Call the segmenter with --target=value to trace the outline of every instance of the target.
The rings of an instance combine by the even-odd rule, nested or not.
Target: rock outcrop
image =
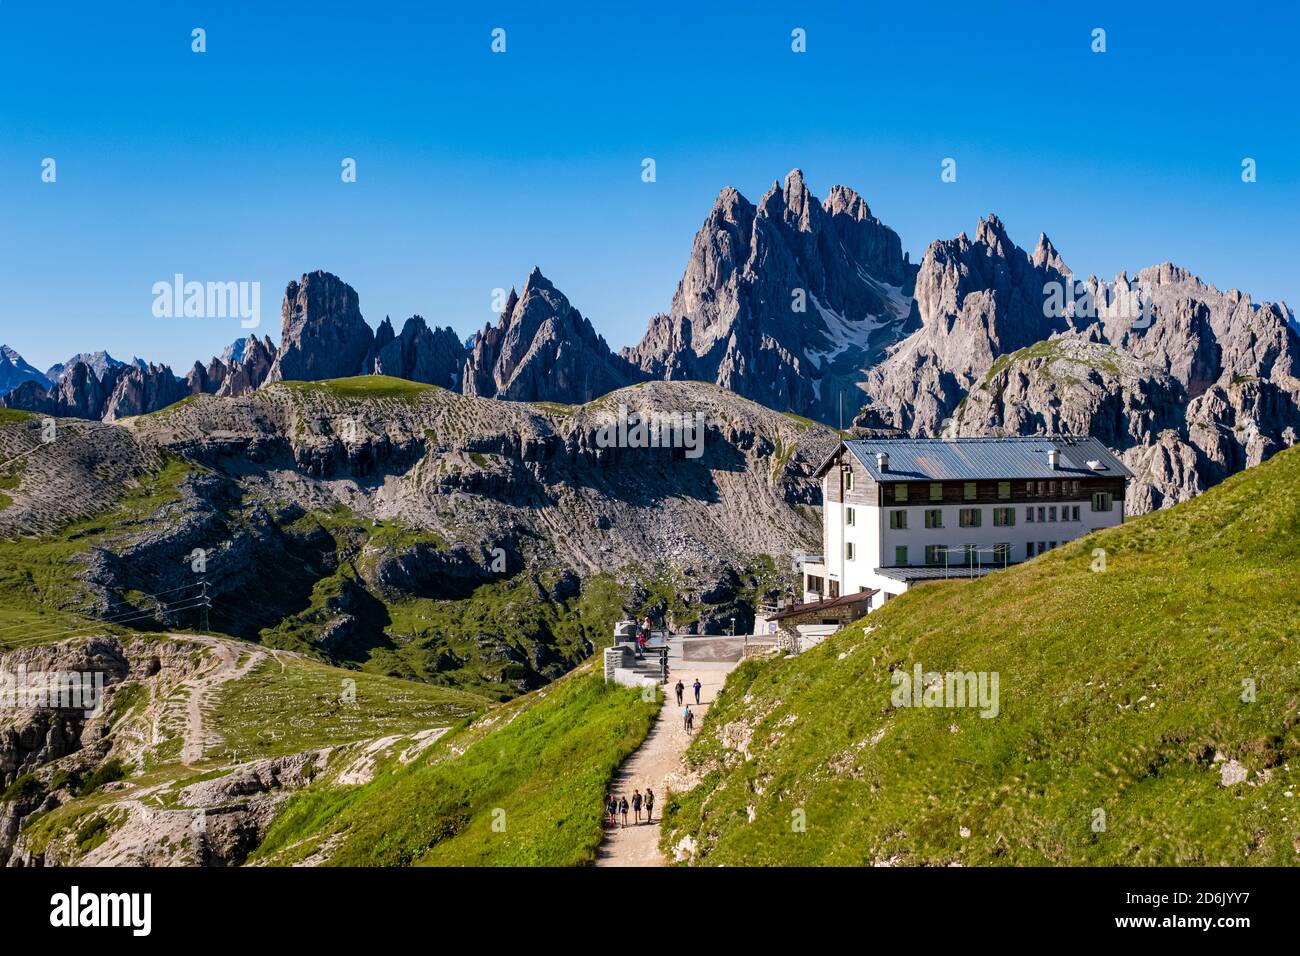
[[[895,427],[915,435],[936,435],[969,388],[992,367],[996,358],[1071,328],[1067,317],[1046,315],[1046,287],[1051,282],[1064,283],[1064,263],[1044,235],[1031,256],[1010,240],[1001,221],[993,214],[979,222],[973,241],[963,233],[955,239],[932,243],[926,252],[915,282],[915,299],[922,327],[891,350],[889,356],[866,375],[862,425]]]
[[[171,404],[192,393],[190,380],[177,379],[169,367],[162,365],[106,365],[101,377],[85,362],[79,361],[60,375],[51,388],[45,389],[33,381],[26,382],[0,400],[5,406],[52,416],[112,420],[151,412]]]
[[[558,289],[534,266],[520,294],[512,290],[496,327],[488,326],[476,335],[464,368],[463,391],[467,395],[518,401],[549,401],[568,404],[581,404],[643,378],[627,361],[613,353],[592,326]]]
[[[420,315],[408,318],[400,334],[395,336],[390,320],[386,317],[377,331],[371,355],[367,361],[366,372],[391,376],[459,391],[467,351],[451,327],[430,329]]]
[[[352,376],[361,373],[372,346],[374,334],[361,315],[357,293],[337,276],[318,270],[288,284],[283,301],[280,347],[267,377],[270,382],[286,380],[314,381]]]
[[[842,392],[850,415],[860,403],[855,387],[863,368],[871,366],[916,323],[910,296],[916,269],[909,263],[897,235],[873,216],[864,199],[845,186],[832,187],[824,203],[812,194],[797,168],[753,204],[732,187],[723,190],[697,236],[669,313],[653,317],[642,343],[622,354],[652,378],[708,380],[774,408],[793,411],[828,422],[837,421]]]
[[[224,350],[222,356],[212,358],[206,367],[197,362],[185,380],[190,394],[215,394],[232,397],[247,394],[266,381],[278,351],[267,335],[259,340],[255,335],[236,340]]]

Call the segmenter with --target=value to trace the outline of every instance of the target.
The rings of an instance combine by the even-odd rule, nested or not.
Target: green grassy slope
[[[175,457],[165,456],[163,467],[156,472],[139,475],[100,515],[68,524],[55,535],[38,538],[0,538],[0,651],[68,636],[87,624],[82,612],[93,597],[81,580],[82,562],[94,548],[110,547],[124,535],[146,528],[161,512],[179,499],[179,484],[199,467]]]
[[[601,803],[613,771],[644,739],[659,705],[642,700],[638,691],[606,684],[590,665],[541,689],[495,709],[479,721],[459,727],[410,765],[385,766],[370,783],[350,788],[321,783],[294,797],[276,821],[253,861],[284,865],[301,860],[323,846],[331,847],[331,865],[574,865],[592,861],[601,837]]]
[[[205,709],[205,730],[212,735],[199,765],[181,764],[183,713],[188,695],[180,689],[172,691],[169,710],[162,718],[149,708],[160,703],[148,683],[131,679],[114,692],[108,719],[108,736],[117,743],[148,741],[147,745],[99,765],[93,773],[74,772],[77,783],[55,808],[30,814],[22,822],[22,832],[29,850],[42,854],[51,843],[65,844],[86,825],[100,821],[99,835],[104,838],[127,817],[117,805],[136,800],[155,810],[187,809],[183,791],[191,784],[238,771],[242,764],[331,746],[339,768],[349,766],[374,739],[388,738],[395,753],[413,745],[419,734],[482,714],[490,705],[484,698],[451,689],[345,670],[294,656],[269,657],[243,677],[222,686]],[[36,773],[23,774],[0,797],[0,804],[26,791],[37,795],[64,788],[59,782],[61,770],[46,784],[38,782]],[[103,778],[108,770],[121,774],[116,788],[94,787],[96,774]],[[92,848],[79,838],[71,842],[83,852]],[[162,732],[154,743],[154,726]]]
[[[665,847],[695,844],[694,862],[708,864],[1228,864],[1294,864],[1300,861],[1300,590],[1300,449],[1288,451],[1185,504],[1079,540],[1021,566],[974,582],[934,584],[915,589],[797,659],[746,664],[734,672],[688,756],[704,782],[666,807]],[[918,661],[927,672],[998,671],[1001,712],[988,720],[973,709],[894,707],[891,667],[911,670]],[[1246,781],[1221,786],[1222,770],[1234,760],[1246,769]],[[1106,571],[1092,571],[1097,547],[1106,550]]]
[[[397,734],[411,734],[430,727],[449,726],[490,706],[487,698],[458,690],[338,668],[299,657],[268,658],[242,679],[223,686],[213,701],[212,726],[221,742],[204,755],[208,761],[224,764],[239,758],[280,756],[322,747]]]

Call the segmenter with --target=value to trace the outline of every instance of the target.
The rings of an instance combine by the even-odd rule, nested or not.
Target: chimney
[[[1051,448],[1048,452],[1048,460],[1049,468],[1056,471],[1059,467],[1059,450],[1055,448]]]
[[[879,471],[883,473],[888,471],[889,465],[889,456],[887,452],[878,452],[876,455],[877,467]]]

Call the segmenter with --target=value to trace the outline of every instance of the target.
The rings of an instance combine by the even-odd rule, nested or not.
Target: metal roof
[[[1132,472],[1096,438],[1040,437],[973,438],[897,439],[869,439],[844,441],[844,445],[858,460],[875,481],[896,481],[1084,478],[1089,477],[1132,477]],[[888,453],[888,470],[882,473],[877,466],[877,453]],[[1054,448],[1060,453],[1057,469],[1050,468],[1048,452]],[[1089,468],[1088,461],[1098,462],[1100,468]]]
[[[819,601],[802,604],[794,604],[777,613],[765,616],[768,621],[780,620],[809,613],[816,613],[834,608],[853,605],[865,602],[878,593],[878,589],[865,589],[865,590]]]

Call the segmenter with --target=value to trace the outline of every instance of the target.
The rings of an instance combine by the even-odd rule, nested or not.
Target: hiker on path
[[[626,828],[629,809],[629,804],[626,795],[622,795],[619,805],[619,808],[622,820],[622,827]]]
[[[685,687],[680,678],[675,686],[677,706],[683,706],[683,698]]]
[[[614,794],[607,795],[606,807],[608,818],[610,825],[614,825],[617,823],[618,801]]]
[[[692,714],[689,705],[685,705],[683,712],[683,722],[684,729],[688,732],[690,731],[692,722]]]
[[[696,704],[700,704],[700,697],[702,685],[698,677],[697,677],[694,682],[693,686]]]
[[[647,788],[645,799],[645,805],[647,817],[647,823],[653,822],[654,793],[651,789]]]
[[[686,716],[688,733],[689,732],[693,731],[693,728],[695,716],[693,712],[688,707]]]
[[[632,800],[632,806],[634,813],[635,823],[640,824],[641,820],[641,811],[643,799],[639,790],[634,790],[634,794]]]

